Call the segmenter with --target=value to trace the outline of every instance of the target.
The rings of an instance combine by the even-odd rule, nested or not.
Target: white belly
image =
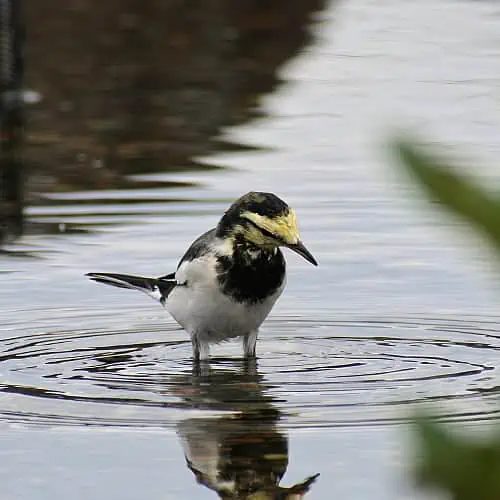
[[[187,287],[176,287],[169,296],[167,302],[167,309],[177,322],[191,335],[196,334],[200,339],[210,343],[216,343],[228,339],[244,335],[257,330],[268,315],[277,299],[281,293],[282,289],[262,302],[254,304],[237,303],[218,291],[220,290],[194,289]]]
[[[195,335],[202,341],[213,343],[244,335],[257,330],[268,315],[284,288],[284,284],[271,296],[261,302],[250,304],[237,302],[220,292],[215,273],[207,273],[207,269],[214,268],[206,262],[198,268],[191,263],[186,265],[185,269],[181,267],[176,275],[176,279],[182,284],[185,280],[188,285],[176,287],[169,295],[166,305],[167,309],[174,318],[191,336]]]

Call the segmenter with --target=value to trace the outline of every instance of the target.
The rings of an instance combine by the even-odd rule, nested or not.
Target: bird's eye
[[[277,239],[277,236],[269,231],[265,229],[261,228],[259,228],[262,233],[266,236],[273,239]]]
[[[246,219],[249,223],[259,230],[262,234],[269,238],[274,239],[279,239],[276,235],[269,231],[256,224],[255,222],[249,219]]]

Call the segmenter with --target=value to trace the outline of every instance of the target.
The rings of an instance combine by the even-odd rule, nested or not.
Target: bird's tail
[[[87,273],[86,275],[93,281],[117,287],[141,291],[160,302],[163,306],[169,294],[176,285],[174,274],[158,278],[150,278],[123,274],[107,273]]]

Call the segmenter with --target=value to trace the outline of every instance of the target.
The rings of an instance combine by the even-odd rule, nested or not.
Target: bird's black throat
[[[222,256],[218,257],[217,273],[219,282],[224,293],[239,302],[256,303],[264,300],[275,292],[283,283],[286,267],[284,257],[279,249],[269,250],[263,249],[244,241],[236,241],[233,254],[229,256]]]

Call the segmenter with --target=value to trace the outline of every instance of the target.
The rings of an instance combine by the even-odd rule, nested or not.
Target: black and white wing
[[[93,281],[116,287],[141,291],[164,305],[169,295],[175,287],[184,285],[185,283],[177,281],[175,272],[157,278],[153,278],[126,274],[93,272],[86,274]],[[202,235],[193,242],[179,262],[178,269],[182,264],[190,262],[204,255],[210,251],[211,244],[215,237],[215,228]]]

